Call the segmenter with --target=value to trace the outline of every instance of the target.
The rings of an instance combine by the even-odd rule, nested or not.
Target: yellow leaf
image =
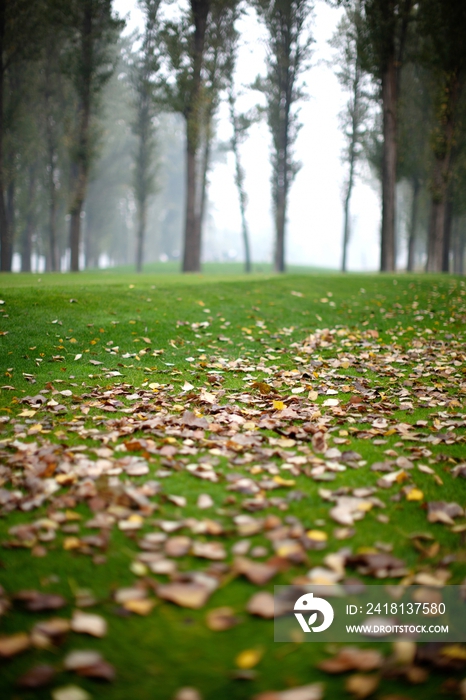
[[[260,649],[249,649],[241,652],[236,658],[235,662],[237,667],[241,669],[248,669],[252,668],[258,664],[262,657],[263,653]]]
[[[423,492],[420,489],[414,488],[408,492],[407,496],[407,500],[410,501],[419,501],[423,500],[424,496]]]
[[[78,548],[82,545],[78,537],[66,537],[64,540],[63,544],[63,548],[66,550],[70,550]]]
[[[82,516],[78,513],[71,510],[66,510],[65,512],[66,520],[69,521],[74,521],[81,520]]]
[[[318,396],[318,392],[316,391],[311,390],[308,394],[308,399],[312,401],[313,401],[317,400]]]
[[[285,409],[286,406],[284,402],[278,400],[274,400],[273,403],[273,408],[276,410],[281,410]]]
[[[296,482],[293,480],[287,480],[282,478],[282,477],[278,475],[273,477],[274,482],[282,486],[284,486],[289,487],[294,486]]]
[[[373,505],[372,503],[368,501],[363,501],[365,502],[361,502],[357,507],[357,509],[364,512],[369,511],[372,509]]]
[[[445,647],[441,650],[441,654],[446,656],[450,658],[457,659],[466,660],[466,648],[456,644],[449,646]]]
[[[34,410],[29,409],[25,409],[20,413],[17,415],[20,417],[33,417],[36,413],[36,411]]]
[[[143,576],[147,575],[148,571],[148,570],[145,564],[141,562],[135,561],[130,564],[130,569],[135,575],[139,576]]]
[[[151,611],[155,605],[155,601],[147,599],[143,600],[138,600],[129,600],[123,603],[123,607],[127,610],[131,612],[135,613],[139,615],[148,615]]]
[[[310,530],[306,533],[308,538],[313,540],[322,542],[327,541],[328,537],[327,533],[323,531],[317,530]]]

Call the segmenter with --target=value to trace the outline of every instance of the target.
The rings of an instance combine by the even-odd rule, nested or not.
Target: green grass
[[[213,389],[206,379],[211,357],[245,358],[255,365],[270,348],[276,358],[269,362],[280,372],[306,366],[296,361],[301,342],[317,329],[346,329],[362,341],[367,330],[378,330],[379,337],[368,342],[385,352],[387,347],[411,351],[419,340],[443,344],[449,354],[456,349],[456,363],[424,378],[413,379],[420,360],[395,366],[392,376],[357,366],[335,371],[351,385],[363,377],[380,390],[368,413],[377,410],[380,395],[407,387],[439,387],[446,400],[426,408],[416,395],[412,411],[396,408],[384,414],[391,424],[427,420],[429,425],[419,431],[425,436],[436,434],[432,422],[440,411],[454,418],[464,412],[466,289],[463,279],[447,276],[291,274],[279,277],[267,271],[241,277],[239,266],[233,263],[225,277],[214,266],[207,276],[165,275],[171,264],[153,266],[157,273],[100,272],[79,275],[13,275],[0,277],[0,415],[11,419],[0,424],[0,450],[13,453],[8,441],[15,430],[20,441],[50,440],[66,447],[86,445],[90,450],[101,445],[101,441],[79,437],[79,426],[104,430],[106,421],[124,417],[120,412],[106,413],[81,394],[100,394],[124,383],[135,388],[147,388],[150,383],[172,384],[173,404],[185,380],[200,388]],[[48,555],[32,557],[30,548],[0,548],[0,582],[10,595],[23,588],[62,593],[70,605],[57,613],[70,618],[74,592],[78,588],[91,588],[99,604],[91,609],[108,619],[109,634],[100,641],[71,633],[62,646],[46,650],[32,649],[0,665],[0,697],[24,699],[50,697],[50,688],[28,692],[14,688],[14,679],[36,663],[50,663],[58,668],[66,650],[96,648],[117,668],[114,684],[104,684],[60,672],[52,687],[76,682],[95,698],[125,700],[171,699],[180,686],[197,687],[205,700],[223,698],[242,699],[267,690],[279,690],[320,680],[326,684],[326,698],[349,697],[343,689],[345,676],[329,676],[315,666],[329,654],[322,644],[278,644],[273,642],[273,622],[252,618],[244,609],[250,596],[259,589],[239,577],[217,589],[204,609],[188,611],[161,600],[148,617],[121,616],[111,598],[112,591],[138,579],[130,568],[137,549],[135,540],[114,527],[104,564],[95,565],[89,555],[63,550],[63,534],[45,545]],[[435,570],[444,557],[454,556],[449,583],[460,583],[466,576],[464,535],[443,524],[428,524],[423,502],[436,500],[457,502],[466,507],[464,480],[451,478],[450,468],[465,458],[465,430],[457,427],[455,442],[429,443],[430,457],[416,460],[429,465],[440,478],[442,486],[429,475],[414,470],[411,476],[424,495],[422,503],[391,499],[404,485],[377,492],[386,504],[387,525],[377,520],[377,508],[355,525],[356,532],[349,540],[339,541],[333,536],[336,525],[328,516],[329,504],[321,499],[317,489],[374,485],[381,475],[368,470],[373,462],[386,459],[383,451],[393,449],[403,457],[416,442],[399,445],[399,434],[388,434],[383,446],[357,435],[370,427],[362,413],[360,421],[349,424],[345,417],[332,416],[329,426],[348,431],[349,445],[340,448],[359,451],[368,467],[339,473],[329,485],[299,474],[294,487],[308,496],[300,501],[290,501],[286,513],[273,507],[253,515],[261,517],[268,513],[296,517],[306,529],[324,529],[329,539],[324,551],[309,551],[309,564],[292,567],[262,587],[273,592],[273,585],[287,583],[321,562],[330,553],[348,545],[355,552],[382,542],[393,546],[393,554],[404,560],[411,571]],[[180,508],[158,497],[152,499],[160,509],[147,519],[142,532],[154,531],[153,518],[211,517],[223,523],[230,533],[232,514],[241,513],[241,495],[235,505],[225,504],[225,482],[199,481],[182,470],[161,481],[165,493],[187,496],[187,507]],[[441,698],[440,689],[450,675],[431,669],[427,683],[409,685],[405,680],[383,679],[376,697]],[[18,417],[28,405],[19,402],[48,386],[58,390],[71,389],[73,397],[58,397],[68,410],[62,414],[51,415],[43,409],[34,416]],[[53,617],[54,613],[24,613],[16,604],[0,620],[4,634],[29,630],[37,620]],[[227,604],[241,616],[239,626],[224,632],[211,632],[205,624],[206,611]],[[235,659],[245,649],[263,649],[254,680],[234,680]],[[47,516],[48,504],[29,513],[11,512],[0,520],[0,543],[12,538],[7,531],[15,525]],[[317,389],[335,375],[328,375],[337,348],[331,344],[318,349],[306,358],[323,362],[327,377],[311,377],[308,383]],[[241,390],[259,396],[244,374],[225,372],[223,404]],[[438,551],[425,559],[408,536],[413,532],[429,533],[439,543]],[[195,505],[199,493],[210,493],[218,510],[199,511]],[[207,568],[208,562],[188,556],[180,561],[180,570]],[[87,504],[70,507],[87,519],[91,516]],[[269,546],[269,541],[260,533],[252,538],[253,544]],[[254,371],[251,374],[259,382],[275,376]],[[388,656],[392,648],[387,644],[371,644]],[[284,398],[291,394],[286,382],[276,391]],[[228,475],[230,468],[222,457],[218,470]],[[218,538],[229,546],[236,540],[233,534]],[[151,470],[161,467],[158,457],[150,458]],[[352,392],[339,392],[340,401],[347,401]],[[166,576],[147,575],[152,581],[166,581]],[[286,498],[285,487],[271,493]],[[281,437],[274,432],[261,430],[264,435]],[[350,352],[366,352],[362,344]],[[89,404],[87,416],[78,407]],[[442,345],[433,346],[441,359]],[[316,402],[322,404],[326,397],[320,394]],[[91,534],[83,526],[79,534]],[[141,485],[145,477],[133,479]]]

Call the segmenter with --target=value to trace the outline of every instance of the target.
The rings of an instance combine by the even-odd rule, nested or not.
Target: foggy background
[[[338,269],[341,255],[343,219],[342,196],[344,169],[340,159],[344,141],[337,117],[346,99],[330,64],[332,51],[328,43],[342,15],[342,10],[330,7],[319,0],[315,5],[313,27],[314,40],[312,66],[304,75],[309,98],[301,104],[300,117],[303,124],[296,147],[302,166],[290,190],[287,233],[287,259],[289,263]],[[184,205],[184,127],[182,118],[175,115],[165,115],[164,120],[176,124],[172,149],[169,154],[164,147],[164,140],[159,138],[159,172],[158,183],[161,191],[152,203],[146,242],[147,257],[151,260],[180,252]],[[203,245],[203,260],[243,260],[238,196],[234,181],[234,155],[230,151],[214,161],[209,176],[208,207]],[[246,171],[247,213],[251,236],[252,257],[255,262],[271,261],[274,232],[270,186],[271,167],[269,161],[270,135],[265,121],[251,128],[248,138],[242,149],[243,165]],[[365,177],[357,179],[352,198],[352,230],[348,264],[349,270],[377,270],[379,261],[380,196],[378,183],[365,165],[363,171]],[[246,93],[239,102],[240,109],[246,110],[264,97],[248,88],[258,74],[265,74],[265,32],[250,9],[238,25],[240,40],[235,84]],[[135,0],[114,0],[114,10],[128,22],[123,33],[126,37],[136,30],[143,31],[143,15]],[[177,188],[180,196],[180,208],[167,214],[173,218],[170,228],[173,246],[162,246],[160,208],[168,187],[172,189],[171,196],[176,198]],[[231,138],[231,127],[226,104],[221,104],[217,120],[217,137],[221,142]],[[400,246],[398,263],[403,264],[406,248]],[[176,15],[176,6],[188,6],[181,0],[167,10]],[[169,165],[170,177],[162,171]]]

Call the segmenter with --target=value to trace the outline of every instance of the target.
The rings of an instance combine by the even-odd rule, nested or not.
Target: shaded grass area
[[[96,387],[110,391],[117,381],[140,387],[148,382],[204,384],[206,376],[187,359],[217,353],[232,360],[241,355],[256,363],[266,347],[276,351],[280,368],[293,370],[295,350],[290,346],[318,328],[377,329],[382,343],[394,342],[407,347],[428,328],[436,338],[454,337],[463,328],[466,318],[464,280],[437,276],[301,275],[220,278],[103,272],[80,275],[9,276],[0,278],[1,317],[0,362],[1,385],[15,387],[0,391],[0,414],[13,418],[24,408],[18,401],[50,384],[59,389],[71,389],[75,396]],[[2,697],[50,698],[50,690],[13,691],[14,680],[35,662],[58,663],[69,648],[97,648],[118,670],[114,684],[100,684],[80,678],[77,683],[98,698],[171,698],[178,687],[188,685],[198,688],[206,700],[221,697],[248,698],[258,692],[324,681],[327,698],[345,697],[343,678],[325,675],[314,666],[329,653],[319,644],[274,644],[272,622],[253,619],[243,610],[249,597],[258,589],[238,578],[214,593],[206,609],[229,604],[241,616],[241,624],[226,632],[211,632],[205,625],[206,608],[192,612],[161,601],[148,617],[120,617],[111,598],[112,589],[135,583],[130,567],[136,548],[132,538],[113,529],[106,563],[96,567],[88,556],[63,551],[60,534],[44,558],[34,558],[28,549],[0,550],[0,582],[9,593],[30,588],[62,593],[69,601],[77,588],[91,588],[100,603],[95,609],[107,618],[110,632],[102,641],[71,634],[59,650],[34,650],[1,665]],[[329,539],[327,549],[309,553],[312,566],[320,563],[325,555],[348,544],[355,552],[380,541],[394,545],[393,553],[414,569],[421,559],[408,537],[414,531],[431,533],[440,546],[437,560],[454,553],[452,584],[461,582],[466,574],[464,536],[439,525],[429,525],[419,503],[387,502],[390,524],[381,524],[372,511],[356,527],[356,534],[348,543],[335,541],[326,503],[317,494],[320,485],[298,475],[295,485],[309,496],[306,500],[290,502],[286,515],[298,517],[307,528],[315,527],[315,521],[324,520]],[[200,516],[195,504],[199,493],[209,493],[220,510],[225,500],[224,485],[200,482],[182,471],[169,479],[169,493],[187,496],[188,504],[182,509],[164,501],[156,516],[171,519]],[[463,482],[451,479],[449,461],[464,458],[464,442],[433,447],[434,454],[444,454],[437,467],[444,480],[441,489],[427,474],[416,473],[416,482],[426,499],[465,502]],[[407,687],[404,681],[384,680],[380,694],[400,693],[409,698],[439,698],[445,676],[433,671],[427,684]],[[233,679],[236,654],[248,648],[261,648],[264,653],[253,681]],[[1,619],[3,632],[29,630],[35,621],[51,615],[22,612],[16,608]],[[70,427],[70,415],[57,416],[49,427],[51,439],[73,446],[83,442]],[[339,474],[333,487],[374,484],[376,475],[363,469]],[[382,449],[369,441],[351,438],[351,449],[358,451],[369,464],[382,458]],[[5,539],[10,527],[32,516],[13,512],[0,522],[0,539]],[[229,373],[223,386],[228,392],[242,389],[243,378]],[[286,583],[304,570],[294,566],[267,585]],[[85,425],[98,427],[105,418],[92,408]],[[411,423],[428,417],[429,409],[417,409],[408,416]],[[55,685],[75,682],[71,674],[61,673]],[[1,425],[0,440],[11,434],[14,424]],[[398,436],[388,436],[383,450],[394,448]],[[17,421],[26,431],[35,422],[33,418]],[[80,504],[75,510],[87,520],[90,510]],[[186,559],[186,569],[200,567],[198,560]],[[389,654],[389,644],[370,644]],[[262,534],[252,538],[254,544],[265,544]],[[397,411],[396,418],[406,421],[406,412]],[[72,605],[59,613],[69,618]],[[45,506],[32,517],[46,516]],[[220,513],[217,520],[227,523],[228,519]],[[108,377],[110,371],[122,373],[116,377]],[[349,368],[348,378],[358,374]],[[92,366],[89,359],[104,363]],[[321,355],[332,357],[331,349]]]

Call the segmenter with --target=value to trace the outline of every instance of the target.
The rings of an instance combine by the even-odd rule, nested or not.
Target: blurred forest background
[[[6,0],[0,4],[0,266],[2,271],[63,271],[133,264],[138,272],[150,261],[176,261],[184,272],[199,272],[203,261],[241,259],[249,272],[255,227],[248,224],[248,196],[244,154],[256,125],[270,134],[270,178],[265,170],[263,188],[270,188],[274,228],[273,267],[285,271],[289,196],[302,156],[297,146],[302,120],[301,106],[310,92],[302,76],[313,68],[313,2],[309,0],[139,0],[144,27],[129,33],[109,0]],[[352,238],[351,201],[357,179],[368,179],[380,196],[381,227],[373,232],[380,244],[380,270],[396,270],[401,244],[408,250],[403,266],[410,270],[464,274],[466,235],[466,7],[464,0],[329,0],[326,4],[341,8],[332,41],[332,67],[346,97],[340,116],[345,174],[341,197],[342,217],[341,245],[332,252],[335,268],[346,270]],[[232,157],[243,250],[232,253],[230,243],[216,231],[209,216],[209,175],[215,163]],[[242,37],[238,27],[246,19],[261,26],[266,47],[264,70],[250,85],[239,85],[234,73]],[[222,104],[230,118],[230,137],[219,138],[216,118]],[[253,107],[241,110],[245,91]]]

